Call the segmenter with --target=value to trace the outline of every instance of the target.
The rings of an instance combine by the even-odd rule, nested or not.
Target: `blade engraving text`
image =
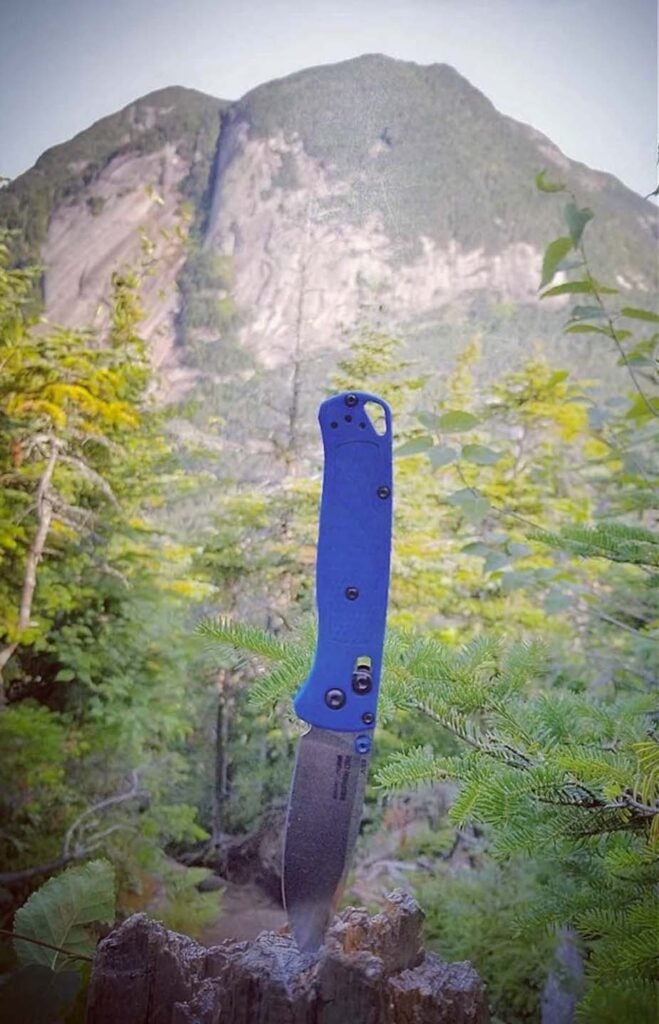
[[[332,797],[336,800],[344,802],[347,798],[352,758],[350,755],[344,755],[338,754],[336,757],[334,783]]]

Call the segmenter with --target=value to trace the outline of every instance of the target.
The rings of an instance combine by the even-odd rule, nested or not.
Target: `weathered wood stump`
[[[229,942],[207,949],[187,937],[169,931],[143,914],[133,915],[99,944],[92,976],[87,1011],[87,1024],[326,1024],[487,1024],[488,1016],[483,985],[469,962],[448,964],[432,953],[424,953],[421,939],[422,911],[410,896],[398,890],[387,897],[384,912],[370,917],[366,910],[349,908],[336,919],[318,957],[300,954],[291,936],[264,931],[253,943]]]

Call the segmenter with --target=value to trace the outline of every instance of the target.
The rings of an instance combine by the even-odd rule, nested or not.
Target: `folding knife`
[[[324,466],[316,565],[316,600],[318,615],[318,640],[312,670],[293,701],[297,716],[312,727],[300,739],[288,806],[284,851],[283,894],[291,929],[301,952],[315,952],[321,945],[331,915],[345,881],[359,829],[376,713],[382,660],[389,581],[392,513],[392,429],[390,408],[381,398],[360,391],[336,395],[321,404],[318,415],[324,448]],[[381,433],[365,407],[368,402],[380,407]]]

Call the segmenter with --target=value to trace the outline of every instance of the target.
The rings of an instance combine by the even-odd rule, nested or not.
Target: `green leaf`
[[[468,430],[474,427],[478,422],[478,418],[472,414],[461,410],[455,410],[443,414],[439,419],[439,428],[445,432],[460,432]]]
[[[453,493],[447,498],[447,502],[451,505],[458,508],[466,518],[472,521],[476,521],[482,519],[487,513],[490,507],[489,501],[481,494],[477,490],[470,488],[465,488]]]
[[[67,669],[65,668],[58,671],[55,677],[56,681],[68,682],[75,678],[75,672],[71,669]]]
[[[631,349],[627,353],[627,361],[643,365],[652,365],[654,352],[659,338],[659,334],[655,334],[651,338],[640,341]],[[623,359],[618,362],[624,362]]]
[[[543,298],[558,296],[566,294],[575,294],[580,293],[587,294],[591,294],[595,291],[593,285],[589,280],[578,280],[564,283],[553,287],[544,292],[540,297]]]
[[[428,454],[429,459],[434,469],[437,469],[456,461],[458,456],[458,451],[448,446],[434,446]]]
[[[652,415],[648,406],[653,410],[655,416],[659,416],[659,399],[651,398],[644,400],[642,396],[638,395],[625,415],[627,419],[637,420],[642,421],[648,418]]]
[[[61,874],[50,879],[34,893],[16,913],[14,926],[17,933],[62,947],[73,953],[92,955],[96,945],[95,935],[89,926],[97,922],[112,923],[115,915],[115,880],[112,865],[104,860],[96,860],[79,867],[70,868]],[[22,964],[38,964],[54,969],[68,960],[66,955],[14,938],[15,952]]]
[[[567,282],[553,287],[542,293],[541,298],[552,297],[567,294],[616,294],[618,290],[601,285],[597,282],[592,280],[577,280]]]
[[[623,307],[621,310],[621,315],[631,318],[655,323],[659,323],[659,315],[649,310],[633,307]]]
[[[430,436],[426,435],[421,437],[415,438],[401,445],[394,453],[397,457],[404,457],[419,454],[426,451],[433,446],[433,440]]]
[[[572,200],[564,207],[564,215],[572,243],[575,248],[579,245],[585,226],[594,216],[593,210],[586,208],[579,208]]]
[[[480,557],[486,557],[490,554],[492,549],[484,543],[480,541],[472,542],[465,545],[461,548],[461,552]]]
[[[536,175],[535,180],[536,187],[541,191],[547,193],[555,193],[565,191],[566,187],[564,183],[558,183],[547,180],[546,175],[546,169],[543,169]]]
[[[548,245],[544,255],[542,271],[542,275],[540,287],[542,288],[552,280],[557,270],[559,264],[572,248],[572,241],[570,237],[563,236],[556,239]]]
[[[612,339],[613,335],[609,327],[605,328],[594,325],[577,323],[564,328],[564,333],[599,333]]]
[[[469,444],[462,447],[462,457],[473,464],[480,465],[492,465],[499,461],[502,456],[501,454],[482,444]]]

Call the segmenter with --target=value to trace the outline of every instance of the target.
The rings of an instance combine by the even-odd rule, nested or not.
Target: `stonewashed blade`
[[[355,735],[313,727],[300,740],[289,801],[284,856],[283,883],[284,901],[293,935],[301,951],[313,953],[320,947],[350,864],[359,828],[369,757],[355,752]]]

